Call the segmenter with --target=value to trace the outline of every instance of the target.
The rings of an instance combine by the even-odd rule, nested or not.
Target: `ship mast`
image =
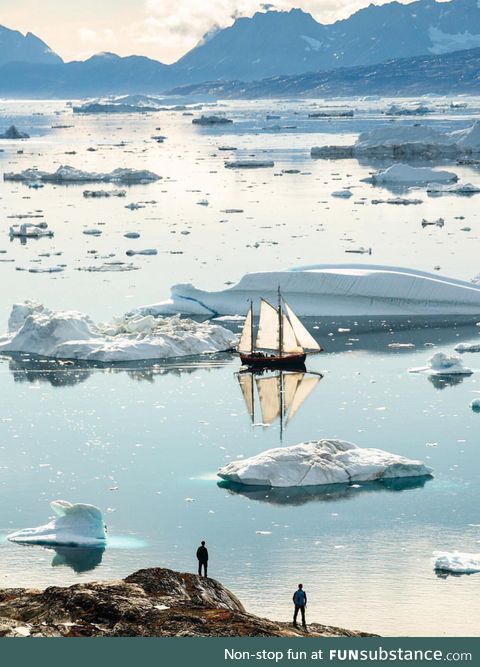
[[[255,352],[254,351],[254,340],[253,321],[253,300],[251,300],[250,306],[251,326],[250,332],[251,336],[251,353]]]
[[[281,358],[283,354],[283,328],[282,305],[282,301],[280,289],[280,286],[278,286],[278,308],[279,330],[279,348],[278,353]]]

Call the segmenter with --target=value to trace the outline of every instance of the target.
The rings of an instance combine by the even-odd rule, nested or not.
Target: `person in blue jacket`
[[[293,625],[297,628],[297,620],[298,612],[301,611],[302,621],[302,626],[306,629],[305,613],[305,609],[307,602],[307,596],[303,588],[303,584],[299,583],[298,587],[293,596],[293,600],[295,607],[294,615],[293,620]]]

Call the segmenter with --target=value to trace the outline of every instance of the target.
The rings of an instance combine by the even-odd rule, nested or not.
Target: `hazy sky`
[[[31,31],[41,38],[65,59],[82,59],[101,51],[112,51],[121,55],[140,54],[171,63],[196,44],[203,34],[216,24],[224,27],[232,23],[234,15],[251,15],[267,1],[246,0],[0,0],[0,24],[24,32]],[[346,17],[358,9],[369,4],[371,0],[277,0],[270,3],[280,10],[298,6],[313,14],[318,21],[327,22]],[[383,4],[386,0],[375,0],[375,4]]]

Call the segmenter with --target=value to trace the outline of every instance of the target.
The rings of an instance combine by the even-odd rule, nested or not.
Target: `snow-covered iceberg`
[[[475,554],[458,552],[436,552],[434,555],[434,569],[455,574],[471,574],[480,572],[480,553]]]
[[[149,316],[123,316],[107,324],[96,324],[87,315],[74,311],[52,311],[39,304],[29,302],[14,305],[9,319],[7,335],[0,337],[0,353],[28,353],[46,357],[103,362],[120,362],[138,360],[162,359],[212,353],[231,349],[236,343],[237,336],[220,325],[207,322],[199,323],[176,316],[166,318]]]
[[[436,182],[437,183],[430,183],[427,188],[427,193],[438,194],[447,194],[470,195],[480,193],[480,185],[475,185],[471,183],[462,183],[444,184]]]
[[[286,270],[252,273],[244,275],[238,283],[229,288],[217,292],[200,290],[189,284],[176,284],[171,289],[171,299],[133,311],[137,314],[163,315],[177,313],[208,316],[245,314],[252,298],[255,305],[259,297],[276,300],[279,285],[284,296],[296,313],[301,316],[415,316],[463,316],[474,317],[480,313],[480,285],[461,281],[426,272],[388,266],[357,264],[320,264]]]
[[[397,163],[362,180],[375,184],[380,183],[403,184],[407,185],[412,184],[447,183],[451,183],[458,180],[458,176],[453,172],[443,170],[437,170],[425,167],[413,167],[409,165]]]
[[[28,544],[77,546],[104,546],[106,541],[105,526],[101,510],[97,507],[89,504],[77,503],[73,504],[64,500],[56,500],[51,503],[51,507],[55,514],[54,518],[46,524],[33,528],[26,528],[7,535],[7,539],[12,542]]]
[[[312,486],[340,483],[348,483],[386,479],[432,475],[432,469],[426,466],[420,461],[411,460],[379,449],[361,448],[352,443],[339,440],[325,439],[302,443],[294,446],[271,449],[249,458],[234,461],[220,468],[217,474],[221,479],[246,485],[255,485],[273,487],[289,487]]]
[[[192,124],[205,125],[217,125],[230,124],[234,121],[224,116],[214,115],[200,115],[202,116],[192,119]]]
[[[427,366],[410,369],[410,372],[422,372],[430,375],[437,376],[470,375],[474,372],[463,365],[461,358],[457,355],[453,354],[448,354],[441,352],[437,352],[428,359]]]
[[[360,134],[355,144],[348,146],[343,145],[316,146],[311,149],[311,156],[318,158],[333,158],[338,159],[356,157],[390,157],[396,159],[417,158],[432,159],[446,157],[459,157],[480,153],[480,121],[475,121],[473,125],[463,130],[451,132],[441,132],[427,125],[418,124],[404,125],[393,123],[375,128]]]
[[[153,182],[158,180],[162,177],[148,170],[138,170],[127,168],[118,168],[110,172],[104,173],[84,171],[80,169],[67,165],[62,165],[54,172],[48,172],[30,168],[18,173],[10,172],[4,173],[4,180],[8,181],[29,182],[35,181],[59,183],[110,182],[114,183],[135,184],[141,184]]]

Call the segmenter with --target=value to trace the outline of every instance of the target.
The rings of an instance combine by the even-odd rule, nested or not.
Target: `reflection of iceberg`
[[[425,319],[437,316],[467,316],[476,317],[480,311],[480,285],[412,269],[378,265],[352,264],[319,264],[278,271],[272,271],[247,274],[233,287],[215,292],[200,290],[189,284],[179,284],[172,287],[170,300],[132,311],[136,314],[152,315],[180,313],[208,317],[220,315],[235,315],[246,311],[252,299],[256,302],[260,298],[272,301],[276,299],[279,287],[293,310],[300,316],[384,316],[421,316]]]
[[[287,488],[250,486],[221,480],[217,483],[219,487],[227,490],[231,494],[244,496],[250,500],[260,501],[275,505],[301,505],[315,501],[335,501],[352,499],[363,493],[385,491],[397,492],[422,488],[431,478],[430,474],[424,476],[388,479],[352,484],[330,484],[314,486],[291,487]]]
[[[218,476],[227,481],[250,485],[278,487],[313,486],[333,484],[430,475],[433,471],[420,461],[413,460],[378,449],[370,448],[361,448],[352,443],[331,439],[323,439],[288,447],[271,449],[248,458],[231,462],[219,469]]]
[[[105,547],[101,546],[93,547],[83,547],[78,546],[74,547],[56,546],[53,548],[56,553],[52,561],[52,567],[63,566],[67,566],[73,569],[76,573],[80,573],[90,571],[94,569],[101,564]]]
[[[73,504],[67,501],[58,500],[51,503],[51,507],[56,515],[49,523],[35,528],[23,529],[7,535],[7,539],[13,542],[28,544],[78,546],[103,546],[106,540],[105,526],[101,510],[93,505],[79,503]]]
[[[462,383],[465,377],[464,375],[429,375],[428,379],[431,383],[435,389],[442,390],[447,388],[456,386]]]
[[[22,352],[61,359],[75,359],[104,362],[116,362],[188,356],[213,353],[232,348],[238,337],[222,326],[206,322],[200,323],[175,317],[165,318],[156,318],[151,315],[143,316],[125,316],[106,324],[95,324],[87,315],[74,311],[52,311],[39,304],[28,302],[14,305],[9,319],[7,336],[0,338],[0,352]]]

